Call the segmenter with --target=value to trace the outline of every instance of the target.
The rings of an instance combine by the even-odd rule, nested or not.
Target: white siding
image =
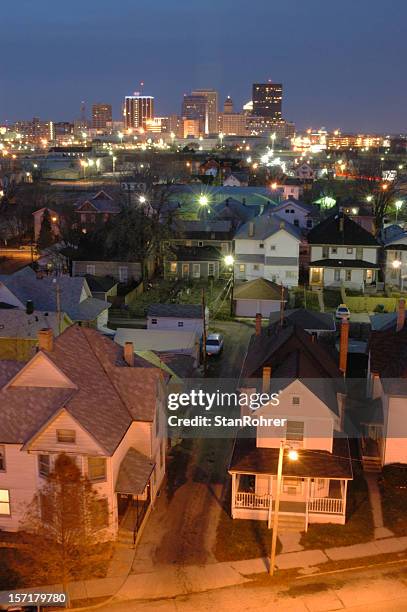
[[[20,371],[11,385],[14,387],[18,386],[27,387],[75,388],[75,385],[41,352],[36,355],[32,359],[23,370]]]
[[[43,451],[55,453],[64,453],[77,455],[81,454],[90,455],[104,455],[105,451],[98,445],[94,438],[81,427],[70,414],[64,410],[53,420],[46,427],[29,445],[29,450],[36,451]],[[70,429],[76,431],[76,443],[58,443],[56,433],[57,429]]]
[[[21,445],[13,445],[9,444],[5,445],[6,467],[6,471],[0,471],[0,489],[8,489],[10,493],[11,517],[0,515],[0,529],[11,531],[16,531],[23,516],[27,505],[30,504],[37,491],[37,461],[36,456],[21,450]]]

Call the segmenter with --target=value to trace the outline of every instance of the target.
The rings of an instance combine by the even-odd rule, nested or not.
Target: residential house
[[[168,247],[178,246],[187,247],[215,247],[220,250],[222,254],[226,255],[232,251],[232,243],[233,233],[232,222],[229,220],[202,220],[192,221],[178,220],[174,225],[175,235],[165,241],[163,246]]]
[[[110,276],[95,276],[90,274],[86,274],[85,277],[90,290],[93,297],[105,301],[109,301],[113,302],[117,294],[118,281]]]
[[[253,280],[237,284],[234,288],[233,292],[234,312],[236,317],[255,317],[258,312],[267,317],[273,312],[279,312],[285,308],[288,298],[288,290],[283,286],[263,278],[258,278]]]
[[[0,302],[25,310],[29,302],[33,309],[45,312],[66,313],[70,320],[86,326],[96,327],[102,329],[106,326],[108,318],[108,310],[111,304],[93,297],[85,278],[65,276],[46,276],[41,273],[37,274],[29,266],[9,275],[0,275]]]
[[[311,165],[305,162],[300,164],[300,165],[296,167],[295,172],[296,177],[301,180],[313,180],[315,177],[315,172]]]
[[[235,250],[235,280],[252,280],[256,278],[264,278],[273,282],[289,287],[298,285],[299,263],[299,247],[301,240],[300,230],[269,212],[266,212],[241,226],[237,231],[234,238]]]
[[[304,184],[302,180],[298,178],[292,177],[286,177],[282,183],[277,186],[277,190],[281,191],[282,199],[294,198],[299,201],[304,192]]]
[[[176,279],[205,279],[212,278],[217,279],[223,266],[223,260],[224,256],[217,248],[212,246],[192,247],[185,247],[180,246],[170,248],[164,258],[164,277]]]
[[[231,515],[235,519],[258,519],[272,523],[277,484],[277,470],[281,441],[286,448],[283,457],[279,515],[279,530],[292,529],[307,530],[309,523],[345,523],[347,490],[348,483],[353,477],[351,459],[347,437],[343,434],[344,402],[344,387],[341,373],[330,355],[315,338],[288,322],[282,327],[278,324],[266,330],[261,328],[261,319],[257,318],[256,333],[251,339],[243,368],[241,386],[247,392],[279,393],[279,406],[267,404],[250,413],[256,417],[280,419],[279,425],[258,424],[250,430],[242,429],[236,439],[229,468],[232,479]],[[290,461],[287,453],[289,449],[298,451],[298,461]],[[243,407],[242,412],[247,414],[247,408]],[[343,344],[346,351],[346,340]]]
[[[346,214],[335,214],[330,216],[310,231],[308,235],[308,240],[310,247],[310,265],[309,283],[314,287],[339,287],[343,286],[355,290],[364,291],[366,287],[374,286],[378,279],[378,271],[380,267],[378,262],[379,244],[372,234],[350,219]]]
[[[336,326],[333,313],[327,312],[321,312],[305,309],[307,308],[296,308],[292,309],[286,309],[283,313],[283,320],[299,327],[311,335],[318,337],[328,334],[329,335],[336,332]],[[281,314],[278,312],[271,312],[269,316],[269,324],[272,326],[281,321]]]
[[[390,313],[378,316],[380,323],[375,322],[369,340],[368,394],[372,401],[366,405],[366,409],[361,418],[361,442],[363,462],[367,469],[379,469],[383,465],[396,463],[407,464],[407,424],[405,416],[407,401],[407,329],[405,311],[405,299],[400,299],[397,313]]]
[[[86,229],[100,222],[107,222],[111,216],[117,215],[121,210],[121,205],[111,196],[102,190],[97,193],[81,197],[74,205],[74,209],[78,219],[77,223],[80,228]]]
[[[317,208],[312,205],[304,203],[291,197],[276,205],[278,206],[273,207],[273,214],[277,215],[280,218],[291,224],[304,230],[310,230],[318,222],[319,216],[319,212]]]
[[[33,304],[28,302],[25,310],[16,307],[4,308],[0,307],[0,360],[9,360],[26,361],[32,357],[35,353],[38,345],[38,334],[41,329],[51,329],[55,337],[57,336],[73,323],[70,319],[63,311],[59,315],[55,312],[46,312],[33,309]]]
[[[72,275],[75,277],[82,276],[111,277],[117,282],[126,284],[132,282],[140,282],[142,275],[142,266],[140,262],[116,261],[110,260],[72,259]]]
[[[384,250],[384,279],[386,287],[394,288],[403,291],[405,290],[407,283],[407,233],[399,233],[399,235],[386,243]]]
[[[224,186],[233,187],[239,187],[248,186],[248,175],[243,172],[234,172],[229,174],[224,178],[223,183]]]
[[[227,220],[232,222],[232,226],[235,230],[242,224],[248,221],[260,213],[260,206],[248,206],[236,199],[229,197],[224,200],[224,201],[217,204],[212,207],[212,212],[216,220]]]
[[[39,351],[26,363],[0,360],[0,530],[17,531],[26,508],[40,491],[52,469],[57,456],[64,453],[70,456],[100,494],[103,507],[107,510],[104,527],[107,538],[116,537],[122,528],[130,541],[136,541],[154,502],[165,474],[165,422],[163,410],[165,403],[165,380],[159,368],[133,366],[133,347],[130,343],[123,349],[94,330],[74,325],[67,329],[55,340],[51,329],[39,331]]]
[[[204,325],[203,310],[201,304],[151,304],[147,310],[147,330],[171,330],[192,331],[197,333],[201,339],[204,329]],[[207,329],[209,319],[209,310],[206,308],[205,316]]]

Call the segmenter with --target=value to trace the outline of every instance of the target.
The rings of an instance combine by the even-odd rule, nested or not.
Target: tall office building
[[[185,94],[183,99],[182,110],[182,117],[187,120],[197,120],[199,123],[199,133],[204,134],[208,133],[208,102],[207,97],[203,95],[193,94],[187,95]]]
[[[107,123],[110,123],[112,120],[112,106],[109,104],[97,103],[92,105],[92,127],[95,129],[106,129]]]
[[[253,110],[252,115],[260,117],[264,117],[267,123],[282,121],[282,84],[267,82],[269,83],[254,83],[252,89]]]
[[[204,96],[207,101],[207,115],[205,127],[205,134],[213,134],[217,133],[218,127],[218,91],[211,89],[196,89],[192,91],[192,96]]]
[[[125,97],[124,112],[124,117],[125,129],[137,129],[141,128],[146,129],[146,121],[154,119],[154,97],[142,95],[138,92],[135,92],[134,95]]]
[[[230,96],[227,96],[227,97],[224,102],[223,109],[223,113],[226,114],[230,114],[234,112],[234,106],[233,101]]]

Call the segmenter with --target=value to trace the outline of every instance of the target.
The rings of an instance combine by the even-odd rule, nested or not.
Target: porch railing
[[[263,495],[256,495],[255,493],[247,492],[236,492],[234,504],[236,508],[250,508],[265,509],[269,508],[271,496],[267,494]]]
[[[309,500],[308,509],[309,512],[314,512],[332,514],[343,514],[344,507],[342,498],[314,498]]]

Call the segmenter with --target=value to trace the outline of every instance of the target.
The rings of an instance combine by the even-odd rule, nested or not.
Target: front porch
[[[279,513],[281,517],[295,516],[304,518],[304,530],[307,531],[309,523],[331,523],[344,524],[346,519],[346,505],[347,479],[311,478],[290,478],[283,478],[281,488]],[[232,473],[232,493],[231,510],[232,518],[242,519],[266,520],[271,526],[275,503],[276,477],[272,475],[261,475]]]

